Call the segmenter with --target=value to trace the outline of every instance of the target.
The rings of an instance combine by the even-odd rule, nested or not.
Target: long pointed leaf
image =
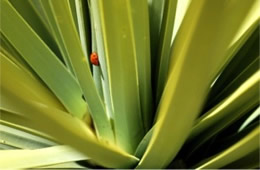
[[[129,152],[133,153],[144,134],[143,123],[140,105],[140,98],[138,84],[138,80],[136,55],[136,51],[132,21],[131,5],[130,1],[125,1],[121,0],[116,2],[114,1],[109,2],[105,0],[98,1],[98,7],[100,14],[101,27],[104,40],[104,47],[107,66],[109,80],[109,85],[112,101],[112,107],[114,118],[116,141],[117,145]],[[137,3],[138,1],[133,2]]]
[[[137,158],[123,151],[114,145],[106,143],[97,139],[92,132],[83,122],[76,118],[61,111],[51,108],[47,106],[26,100],[21,100],[21,96],[17,95],[12,91],[8,91],[8,89],[2,88],[2,100],[13,100],[16,104],[16,108],[12,111],[20,113],[30,120],[38,124],[35,127],[35,129],[43,132],[51,136],[65,144],[69,145],[85,155],[89,156],[98,164],[106,167],[121,168],[128,168],[137,164],[138,160]],[[3,103],[0,103],[2,108],[7,106],[2,106]],[[44,123],[48,121],[48,124]]]
[[[195,119],[198,116],[210,87],[210,84],[223,66],[228,60],[226,53],[228,53],[227,48],[230,44],[239,27],[243,22],[253,5],[256,5],[254,0],[244,1],[230,1],[227,5],[225,0],[214,1],[200,0],[192,1],[177,36],[172,55],[173,62],[170,66],[170,74],[162,97],[157,111],[158,115],[157,125],[155,129],[150,143],[142,159],[139,164],[138,168],[162,168],[168,165],[178,152],[188,136]],[[217,33],[221,28],[221,35],[225,33],[222,38]],[[232,30],[229,24],[232,20]],[[163,152],[163,155],[158,155],[159,152]]]
[[[177,0],[166,0],[165,3],[163,19],[162,23],[162,27],[160,33],[160,43],[159,45],[156,71],[157,79],[156,84],[157,82],[156,89],[156,101],[158,105],[158,103],[162,94],[168,75],[168,67],[171,53],[172,41],[172,37],[174,25],[175,14],[176,12]]]
[[[28,168],[32,168],[42,166],[46,166],[55,164],[60,163],[62,163],[74,161],[85,160],[89,159],[89,158],[82,154],[67,146],[51,146],[53,147],[41,148],[43,149],[27,150],[10,150],[0,151],[0,168],[5,169],[15,169]]]
[[[49,1],[50,5],[51,5],[52,11],[56,19],[60,33],[61,33],[64,44],[68,52],[71,63],[84,95],[91,115],[94,121],[94,124],[96,128],[98,136],[102,139],[112,142],[114,141],[114,137],[111,125],[102,100],[98,92],[94,82],[88,62],[82,48],[79,37],[77,35],[76,29],[73,23],[71,14],[69,10],[69,2],[66,0],[57,0],[55,1]],[[62,19],[62,22],[59,21]]]
[[[200,164],[194,166],[193,168],[199,169],[203,169],[220,168],[232,162],[241,158],[249,153],[253,152],[254,150],[259,149],[259,143],[260,127],[258,126],[250,133],[241,140],[222,152],[214,156],[208,160],[204,163],[198,163]]]
[[[86,105],[81,96],[82,96],[81,91],[76,81],[54,54],[46,45],[40,38],[30,27],[16,11],[12,6],[7,0],[1,0],[1,7],[2,11],[1,22],[1,31],[6,37],[14,46],[17,50],[24,58],[39,76],[47,85],[71,113],[79,117],[81,117],[85,114],[86,110]],[[30,39],[30,43],[23,41]]]

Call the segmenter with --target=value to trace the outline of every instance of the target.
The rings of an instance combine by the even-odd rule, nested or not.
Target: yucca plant
[[[0,169],[27,168],[195,168],[259,168],[259,83],[260,79],[259,62],[259,15],[260,7],[259,0],[108,0],[1,0],[1,58],[0,145]]]

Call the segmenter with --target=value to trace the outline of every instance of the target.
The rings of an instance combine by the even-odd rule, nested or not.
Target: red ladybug
[[[99,62],[97,53],[96,52],[92,52],[94,53],[91,53],[90,58],[91,63],[94,65],[99,66]]]

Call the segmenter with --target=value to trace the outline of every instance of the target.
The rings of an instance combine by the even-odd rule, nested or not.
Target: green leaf
[[[103,45],[104,39],[102,35],[102,28],[100,14],[99,10],[100,11],[96,0],[89,0],[89,4],[91,17],[92,41],[92,48],[93,52],[97,52],[100,65],[99,64],[99,68],[96,68],[96,66],[93,66],[93,72],[96,84],[99,89],[99,93],[103,93],[104,98],[104,104],[105,102],[107,112],[111,119],[111,121],[113,121],[114,113],[113,114],[111,93],[110,90],[108,76],[107,63],[105,55],[104,44]],[[102,92],[100,87],[103,87]],[[100,82],[98,82],[101,81],[101,85]]]
[[[70,61],[68,52],[63,42],[62,36],[60,32],[59,33],[58,25],[57,21],[56,21],[54,16],[51,10],[51,7],[48,1],[43,0],[39,0],[40,4],[40,6],[43,10],[45,16],[49,26],[52,33],[52,36],[55,38],[56,42],[57,43],[62,54],[63,59],[68,70],[70,72],[74,74],[74,70],[73,70],[71,61]],[[74,24],[73,22],[72,24]]]
[[[42,22],[44,25],[45,23],[46,29],[47,27],[50,33],[51,31],[50,26],[48,21],[47,18],[46,14],[44,12],[43,6],[41,5],[41,1],[39,0],[34,1],[36,0],[28,0],[30,4],[34,10],[35,11]]]
[[[175,17],[176,12],[177,0],[166,0],[164,6],[165,4],[164,10],[163,19],[161,27],[162,27],[160,33],[160,41],[159,45],[157,62],[156,69],[157,80],[155,81],[157,82],[156,87],[156,103],[158,104],[164,88],[168,75],[168,67],[171,53],[172,41],[173,32]]]
[[[255,128],[255,129],[242,139],[227,149],[203,162],[199,163],[199,164],[194,166],[193,168],[200,169],[205,169],[220,168],[239,159],[248,154],[256,150],[257,149],[259,149],[259,142],[260,128],[259,126]]]
[[[52,169],[88,169],[84,164],[84,166],[74,162],[68,162],[64,163],[61,163],[48,166],[44,166],[38,167],[36,168],[42,168],[47,169],[45,168]]]
[[[190,131],[194,121],[198,115],[209,91],[210,85],[218,73],[228,60],[230,56],[227,56],[229,46],[241,25],[252,7],[256,1],[252,0],[246,1],[230,1],[228,4],[223,0],[216,1],[199,0],[192,1],[176,38],[171,58],[170,71],[169,77],[157,111],[158,116],[157,125],[155,129],[151,140],[146,151],[137,168],[163,168],[169,164],[171,160],[175,158],[176,155],[184,143]]]
[[[102,79],[104,79],[102,76],[102,72],[100,64],[99,66],[92,65],[92,69],[93,73],[94,81],[99,93],[99,94],[104,102],[107,110],[106,110],[109,116],[112,117],[112,114],[111,103],[109,98],[107,98],[108,97],[107,93],[104,93],[104,91],[106,87],[105,86],[103,90],[103,87],[104,83]],[[95,10],[94,7],[91,6],[91,2],[89,0],[88,2],[88,6],[90,11],[91,29],[91,47],[92,52],[98,53],[97,54],[99,58],[98,58],[100,61],[100,56],[99,51],[101,51],[97,49],[97,42],[96,35],[101,33],[96,30],[96,26],[95,25],[97,21],[94,20],[94,15],[96,16],[97,18],[96,14],[94,14],[94,10]],[[106,94],[106,98],[107,99],[104,99],[104,94]],[[110,103],[108,103],[109,101]]]
[[[213,108],[207,113],[197,120],[197,121],[192,130],[190,138],[194,138],[196,136],[200,134],[205,130],[208,130],[209,132],[206,136],[210,135],[210,133],[214,133],[218,131],[214,128],[221,128],[225,127],[225,124],[229,122],[229,121],[236,120],[237,116],[241,115],[237,113],[245,113],[245,110],[249,110],[255,107],[259,101],[258,84],[259,86],[260,78],[260,71],[258,71],[254,74],[246,81],[231,95],[220,103],[215,107]],[[212,129],[210,131],[210,127],[215,127]],[[224,119],[225,121],[222,120]]]
[[[125,0],[110,1],[102,0],[29,0],[25,2],[14,0],[0,0],[1,11],[0,38],[0,68],[1,76],[0,87],[1,91],[0,114],[0,163],[0,169],[17,168],[133,168],[259,168],[259,144],[260,128],[258,120],[259,116],[259,91],[258,86],[260,82],[259,59],[259,22],[260,0],[231,1],[221,0],[216,1],[200,0]],[[90,52],[97,52],[100,65],[96,66],[89,62]],[[69,146],[64,149],[45,148],[56,144]],[[90,110],[93,120],[89,116]]]
[[[34,122],[28,118],[12,110],[9,110],[2,107],[7,107],[2,104],[0,108],[1,118],[0,120],[0,124],[4,126],[8,126],[8,127],[23,131],[27,133],[29,133],[35,136],[39,136],[40,137],[56,143],[58,143],[58,141],[52,137],[35,129],[37,129],[38,126],[36,122]]]
[[[89,159],[89,158],[82,154],[67,146],[61,146],[54,146],[45,148],[30,150],[0,150],[0,168],[5,169],[14,169],[33,168],[41,166],[46,166],[61,163],[69,162],[74,161],[85,160]]]
[[[77,8],[79,7],[76,7],[76,0],[68,0],[70,12],[72,16],[73,23],[75,26],[77,30],[78,36],[81,36],[79,35],[80,33],[80,26],[79,24],[81,23],[78,23],[79,19],[78,18],[79,16],[77,10],[78,10]]]
[[[71,113],[76,116],[81,117],[85,114],[86,110],[86,105],[81,96],[81,91],[76,81],[63,65],[57,58],[56,56],[46,45],[40,38],[23,19],[16,11],[12,6],[7,0],[1,0],[2,13],[1,22],[1,31],[28,63],[39,76],[47,85],[69,111]],[[26,42],[23,40],[27,40]]]
[[[205,104],[207,109],[209,109],[220,102],[222,100],[229,95],[249,77],[249,75],[254,73],[259,67],[258,62],[259,64],[259,54],[257,48],[258,50],[259,44],[259,31],[258,33],[259,27],[258,22],[256,22],[252,24],[252,28],[244,32],[243,36],[239,39],[237,43],[239,43],[240,42],[242,38],[248,38],[244,45],[240,49],[220,75],[217,77],[216,81],[213,82],[211,86],[212,86],[208,99],[207,103]],[[251,33],[252,35],[249,34]]]
[[[138,1],[133,2],[121,0],[117,2],[112,1],[110,2],[103,0],[98,2],[92,1],[93,3],[97,3],[97,8],[100,14],[100,22],[104,43],[103,41],[107,71],[109,80],[108,80],[111,97],[112,107],[114,119],[116,141],[117,145],[130,153],[133,153],[144,134],[143,122],[142,117],[140,103],[140,94],[138,84],[138,74],[136,52],[135,40],[133,27],[132,12],[133,9],[131,7],[132,3],[138,3]],[[97,36],[97,41],[100,42],[100,40]],[[100,65],[104,64],[102,61]]]
[[[0,140],[3,142],[0,142],[14,147],[16,148],[27,149],[37,149],[51,146],[56,144],[54,142],[47,140],[43,138],[17,129],[0,124],[0,135],[1,133]]]
[[[175,17],[173,32],[172,40],[174,44],[174,41],[181,25],[186,14],[187,10],[188,9],[191,2],[191,0],[177,0],[176,14]]]
[[[0,150],[7,150],[18,149],[16,147],[8,145],[9,144],[4,144],[0,143]]]
[[[98,92],[93,79],[89,65],[88,61],[82,49],[79,37],[77,35],[76,29],[74,24],[72,24],[73,22],[71,14],[69,10],[69,5],[68,1],[60,0],[54,1],[49,1],[52,11],[54,15],[65,46],[68,52],[70,60],[76,76],[83,92],[86,101],[91,115],[94,121],[94,124],[96,128],[98,136],[102,139],[104,139],[113,143],[114,141],[114,137],[111,125],[107,114],[105,108],[104,104]]]
[[[256,150],[237,160],[223,167],[223,169],[257,169],[259,166],[259,149],[256,149]]]
[[[62,61],[62,57],[57,45],[46,24],[40,18],[40,14],[34,9],[32,4],[31,1],[25,0],[27,1],[23,1],[9,0],[9,1],[16,10],[21,16],[30,26],[35,32],[44,42]]]
[[[258,86],[260,81],[259,77],[260,73],[259,71],[253,75],[246,81],[233,93],[213,108],[208,112],[204,114],[201,118],[199,118],[195,124],[192,129],[191,135],[189,137],[188,141],[190,141],[189,148],[191,147],[190,152],[187,156],[191,155],[197,148],[201,147],[205,142],[225,128],[237,120],[244,115],[249,111],[255,107],[256,107],[259,102],[259,97]]]
[[[165,0],[148,0],[149,8],[149,19],[150,31],[151,53],[151,69],[152,71],[155,70],[157,58],[158,51],[159,45],[160,34],[162,22],[164,9]]]
[[[0,87],[3,88],[7,88],[13,91],[22,96],[23,96],[24,99],[31,100],[36,102],[45,104],[51,107],[53,107],[61,110],[65,110],[64,108],[54,95],[43,85],[36,79],[27,72],[22,69],[15,64],[4,55],[1,52],[0,55],[1,69],[0,67],[1,74],[1,78]],[[11,107],[15,107],[15,103],[11,101],[0,101],[3,103],[7,103]]]
[[[139,158],[141,158],[145,152],[150,141],[153,133],[153,131],[155,127],[155,124],[146,134],[141,141],[138,146],[136,150],[134,155]]]
[[[140,99],[141,109],[143,120],[144,127],[147,132],[152,125],[153,117],[152,93],[151,76],[151,61],[150,50],[149,17],[147,0],[130,0],[131,14],[131,24],[133,28],[134,40],[137,66],[138,82]]]
[[[89,9],[87,5],[86,1],[79,0],[75,0],[75,5],[77,17],[77,21],[78,25],[79,35],[83,51],[87,59],[90,54],[90,40],[89,28],[90,28],[88,15]]]
[[[246,128],[248,125],[260,116],[260,107],[258,107],[246,120],[241,126],[238,131],[239,132]]]
[[[63,112],[59,110],[51,108],[45,105],[40,104],[30,101],[26,100],[22,100],[21,96],[14,93],[14,92],[2,87],[2,99],[12,101],[16,103],[16,107],[12,111],[24,115],[28,119],[37,124],[34,128],[47,134],[53,137],[58,141],[64,144],[69,145],[85,155],[92,158],[97,163],[105,167],[122,168],[128,168],[133,166],[137,164],[138,160],[137,158],[123,151],[113,144],[109,144],[99,140],[95,137],[93,133],[81,120]],[[2,102],[0,107],[4,107]],[[48,122],[48,124],[45,123]]]
[[[13,62],[19,67],[39,80],[40,80],[39,78],[32,69],[26,62],[13,46],[10,43],[4,36],[1,32],[0,36],[1,36],[0,42],[1,40],[1,45],[0,49],[1,53]]]

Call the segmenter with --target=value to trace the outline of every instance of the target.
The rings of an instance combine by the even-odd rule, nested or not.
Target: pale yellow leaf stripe
[[[74,161],[86,160],[90,159],[83,154],[66,145],[56,145],[58,146],[54,146],[45,148],[30,150],[26,149],[10,150],[0,150],[0,169],[12,169],[29,168],[33,168],[41,166],[46,166],[61,163],[69,162]]]

